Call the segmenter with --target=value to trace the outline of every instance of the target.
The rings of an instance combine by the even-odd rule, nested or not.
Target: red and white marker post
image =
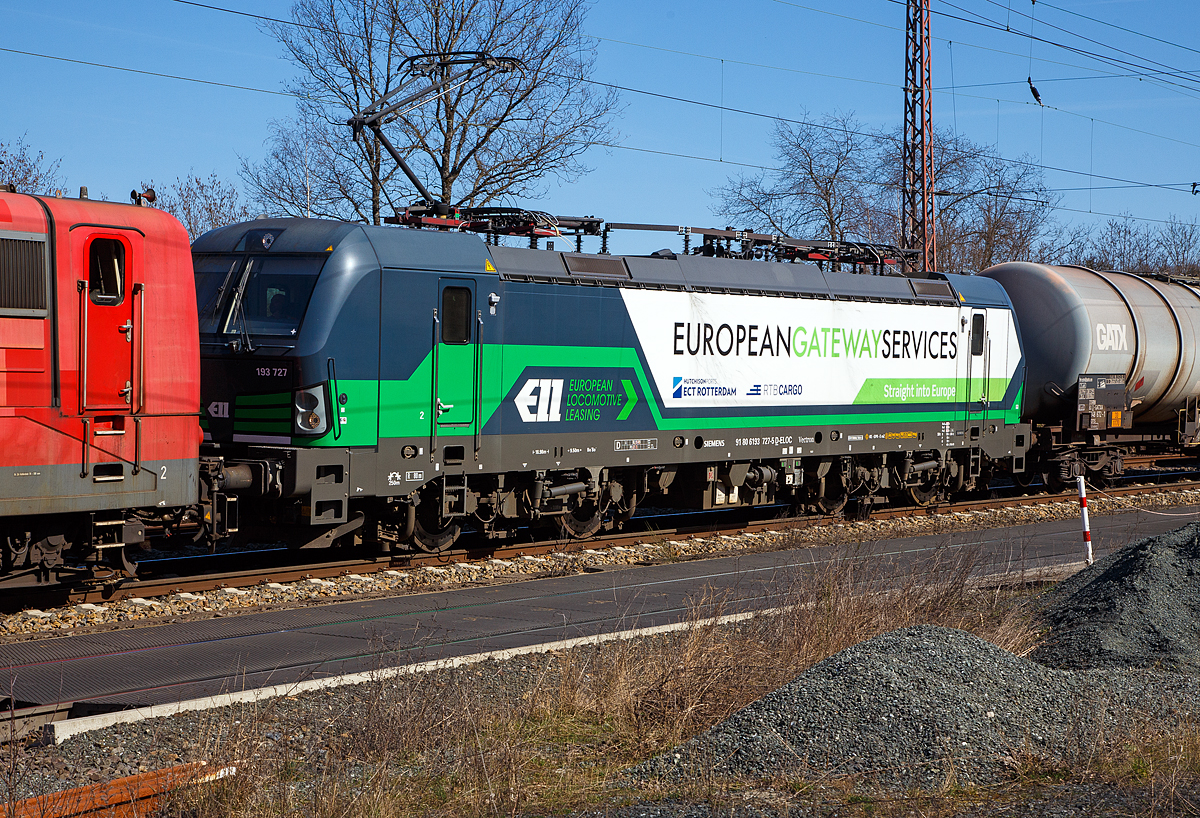
[[[1093,554],[1091,538],[1084,476],[1078,476],[1077,482],[1084,543],[1086,548],[1086,562],[1089,566],[1093,564]]]

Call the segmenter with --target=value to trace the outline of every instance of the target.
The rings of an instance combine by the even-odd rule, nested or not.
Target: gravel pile
[[[1131,673],[1078,673],[1056,670],[1013,655],[964,631],[928,625],[894,631],[861,643],[811,667],[794,680],[669,753],[632,769],[633,778],[722,775],[753,779],[857,775],[885,787],[937,789],[949,783],[996,783],[1022,758],[1030,756],[1060,761],[1088,755],[1097,736],[1114,727],[1128,727],[1144,718],[1180,718],[1200,700],[1200,680],[1167,674]]]
[[[1141,540],[1103,559],[1059,585],[1044,616],[1053,630],[1031,657],[1051,667],[1078,669],[1117,667],[1149,668],[1192,674],[1200,673],[1200,524],[1192,524],[1160,536]]]

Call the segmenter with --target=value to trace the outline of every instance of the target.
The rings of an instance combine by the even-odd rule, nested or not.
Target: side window
[[[89,279],[89,293],[92,303],[100,305],[119,305],[124,299],[126,261],[124,244],[119,239],[98,238],[92,240],[88,249]]]
[[[982,314],[974,314],[972,317],[971,334],[971,354],[978,357],[984,353],[984,322],[985,316]]]
[[[470,342],[471,326],[470,316],[471,312],[471,290],[463,287],[447,287],[443,289],[441,311],[441,342],[447,344],[466,344]]]

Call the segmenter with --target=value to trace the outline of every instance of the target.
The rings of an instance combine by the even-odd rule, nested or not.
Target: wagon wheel
[[[1088,483],[1097,488],[1108,488],[1113,486],[1116,481],[1116,475],[1107,473],[1102,469],[1092,469],[1090,468],[1086,470],[1085,477]]]
[[[561,532],[564,537],[576,539],[586,539],[595,535],[600,529],[603,523],[604,512],[594,500],[588,500],[558,518]]]
[[[1054,468],[1041,474],[1045,488],[1048,493],[1056,494],[1061,493],[1065,490],[1066,484],[1058,469]]]

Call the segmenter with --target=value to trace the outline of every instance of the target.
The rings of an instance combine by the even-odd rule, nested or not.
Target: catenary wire
[[[1200,78],[1196,72],[1177,69],[1160,62],[1095,39],[1056,25],[1045,20],[1041,20],[1042,25],[1085,41],[1130,57],[1138,59],[1187,74],[1194,77]],[[1034,19],[1032,15],[1017,11],[1018,15],[1030,20]],[[983,0],[989,4],[1003,8],[996,0]],[[982,19],[991,22],[995,22],[982,15],[977,15]],[[1009,32],[1024,36],[1023,32],[1011,30]],[[948,0],[942,0],[952,7],[962,9],[948,2]]]
[[[1200,54],[1200,50],[1175,42],[1141,32],[1060,7],[1044,1],[1043,6],[1070,15],[1106,26],[1120,31],[1138,36],[1194,53]]]
[[[772,0],[772,2],[812,12],[897,32],[903,32],[902,28],[856,17],[837,13],[786,0]],[[1105,73],[1102,69],[1054,60],[1043,57],[1034,57],[1036,62],[1095,71]],[[961,41],[962,46],[1009,56],[1023,57],[1023,54]],[[1196,99],[1191,93],[1185,93],[1182,87],[1177,87],[1173,84],[1163,88]],[[982,24],[983,27],[1009,33],[1022,34],[1005,27]],[[935,9],[933,13],[951,17],[953,19],[960,19],[953,15],[948,15]],[[907,0],[887,0],[904,6]],[[949,42],[944,38],[933,36],[932,40]],[[1149,74],[1162,72],[1150,72],[1146,74],[1136,75],[1149,77]],[[974,20],[964,20],[970,23],[979,23]],[[1086,56],[1086,52],[1076,52]]]
[[[932,13],[946,18],[1021,37],[1028,37],[1033,42],[1039,42],[1072,52],[1114,66],[1136,68],[1146,70],[1147,66],[1069,45],[1064,43],[1036,36],[1031,32],[1027,33],[1004,26],[975,12],[969,12],[946,0],[941,1],[946,5],[982,19],[973,19],[934,9]],[[1154,82],[1177,86],[1192,91],[1200,89],[1199,85],[1187,85],[1158,78]],[[1185,76],[1195,77],[1195,73],[1183,71],[1152,60],[1148,61],[1169,69]],[[884,0],[897,5],[907,5],[906,0]],[[1115,51],[1121,49],[1105,45]],[[1146,58],[1137,57],[1142,60]]]
[[[781,122],[854,135],[875,138],[880,135],[770,114],[727,106],[594,80],[587,80],[592,84],[666,100]],[[228,88],[302,99],[303,95],[288,91],[279,91],[212,81],[101,63],[0,47],[0,51],[87,66]],[[1168,184],[1153,183],[1080,171],[1016,159],[998,157],[1002,162],[1098,179],[1174,191],[1179,189]],[[896,137],[884,136],[883,138],[896,141]],[[574,80],[578,77],[565,77]]]
[[[258,20],[310,30],[318,28],[310,25],[254,13],[240,11],[193,0],[171,0],[177,3]],[[1177,138],[1105,120],[1097,120],[1093,117],[1056,106],[1045,106],[1052,110],[1082,119],[1097,121],[1109,126],[1148,136],[1165,140],[1192,147],[1200,148],[1200,144]],[[822,74],[753,63],[741,63],[745,65],[769,69],[808,74],[847,81],[881,85],[897,88],[902,87],[877,81],[826,74]],[[785,0],[772,0],[782,4],[813,11],[822,11],[836,17],[863,23],[868,23],[899,31],[899,29],[881,24],[876,24],[862,19],[820,10]],[[627,45],[712,60],[723,60],[723,58],[704,55],[623,41],[610,40]],[[955,92],[948,92],[938,89],[938,93],[950,93],[970,99],[982,99],[1021,105],[1029,105],[1028,101],[1007,100]],[[975,45],[968,43],[959,43],[968,47],[981,48],[993,51],[997,50]],[[1089,68],[1082,66],[1072,66],[1080,69],[1098,71],[1101,69]],[[1019,56],[1012,52],[998,51],[1001,53]],[[740,63],[736,60],[724,60],[733,63]],[[637,89],[627,89],[634,93],[638,93]],[[899,2],[899,0],[890,0],[890,2]],[[594,80],[586,80],[594,83]],[[593,38],[603,40],[604,38]]]

